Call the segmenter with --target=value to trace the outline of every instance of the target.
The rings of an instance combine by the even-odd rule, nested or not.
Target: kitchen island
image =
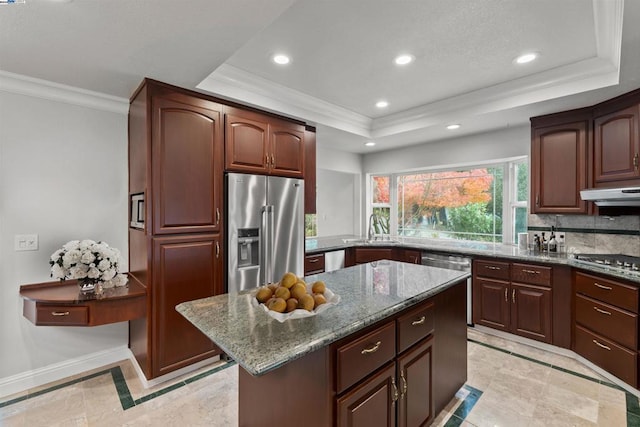
[[[449,270],[384,260],[308,277],[307,281],[323,280],[329,289],[341,296],[341,302],[318,315],[279,323],[254,303],[251,293],[227,294],[179,304],[176,309],[197,327],[241,366],[239,381],[239,425],[305,425],[310,426],[365,425],[375,419],[375,425],[394,424],[417,416],[431,418],[446,405],[466,380],[466,273]]]

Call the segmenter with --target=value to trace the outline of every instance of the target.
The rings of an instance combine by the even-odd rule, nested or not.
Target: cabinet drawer
[[[595,299],[618,307],[638,314],[638,288],[636,287],[582,273],[576,273],[576,291]]]
[[[305,275],[320,273],[324,272],[325,268],[325,258],[324,254],[317,254],[313,255],[309,255],[305,256],[304,267]]]
[[[638,315],[633,313],[627,312],[610,305],[602,303],[588,297],[580,295],[576,295],[576,321],[582,325],[603,336],[631,349],[637,349],[637,321]]]
[[[358,264],[366,263],[380,260],[384,259],[393,260],[393,248],[355,248],[355,263]]]
[[[402,316],[397,319],[397,331],[398,353],[403,352],[411,346],[430,334],[434,332],[434,303],[431,302],[426,305],[421,306]]]
[[[513,263],[511,266],[511,280],[515,282],[548,286],[551,286],[551,274],[552,268],[534,265]]]
[[[70,306],[52,305],[38,304],[36,310],[36,325],[49,325],[53,326],[58,325],[65,326],[73,326],[71,325],[84,326],[89,324],[89,308],[85,306]]]
[[[509,263],[495,261],[477,260],[474,263],[474,271],[473,271],[476,276],[506,280],[510,280],[509,267]]]
[[[637,353],[631,351],[580,326],[576,325],[575,336],[575,351],[582,356],[634,387],[637,385]]]
[[[337,394],[345,390],[395,357],[396,352],[395,341],[395,323],[391,322],[353,341],[338,348],[336,357],[337,363]]]

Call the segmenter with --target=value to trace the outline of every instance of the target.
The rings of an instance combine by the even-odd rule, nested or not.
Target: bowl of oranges
[[[297,277],[294,273],[289,272],[284,274],[279,282],[259,287],[253,294],[252,302],[259,306],[270,316],[281,322],[292,319],[314,316],[324,311],[340,301],[340,297],[327,288],[323,281],[316,281],[312,283],[307,283],[301,278]]]

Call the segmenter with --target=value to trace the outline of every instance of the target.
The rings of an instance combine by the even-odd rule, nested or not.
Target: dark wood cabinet
[[[532,121],[531,172],[531,212],[539,214],[546,213],[588,213],[588,204],[580,198],[580,190],[587,188],[587,149],[589,121],[583,120],[550,126],[532,126],[539,121]]]
[[[638,387],[638,331],[639,293],[638,286],[592,274],[577,271],[574,278],[575,284],[574,306],[575,306],[574,342],[573,351],[591,361],[634,387]]]
[[[224,218],[223,199],[223,165],[224,143],[221,105],[202,95],[146,78],[131,100],[129,119],[129,194],[145,194],[144,228],[129,227],[129,268],[131,280],[147,289],[146,310],[148,316],[129,321],[129,346],[145,376],[151,379],[221,353],[211,341],[175,311],[175,305],[182,302],[224,293],[222,270]]]
[[[320,254],[313,254],[305,256],[304,265],[304,272],[305,276],[313,274],[317,274],[321,273],[325,271],[325,257],[324,252]]]
[[[396,381],[395,364],[392,363],[382,370],[365,381],[353,390],[337,399],[337,427],[361,427],[380,426],[391,427],[396,425],[396,403],[398,396]]]
[[[552,275],[552,269],[548,267],[526,264],[484,260],[475,260],[473,266],[473,319],[475,323],[547,343],[552,343],[553,332],[552,293],[551,285]]]
[[[397,363],[397,375],[399,392],[400,396],[397,403],[398,419],[398,426],[404,427],[413,426],[426,426],[434,418],[432,389],[433,337],[425,340],[414,348],[398,358]]]
[[[221,254],[221,243],[219,235],[188,235],[186,236],[168,236],[153,238],[153,276],[154,290],[152,300],[152,317],[155,321],[156,332],[152,344],[154,357],[153,370],[154,376],[159,376],[208,357],[212,357],[221,352],[214,343],[175,310],[175,306],[183,302],[207,297],[223,293],[222,284],[222,274],[223,262]]]
[[[236,108],[225,107],[225,169],[229,171],[259,174],[271,174],[280,176],[304,178],[305,140],[305,129],[303,125],[280,120],[254,112],[241,110]]]
[[[157,235],[194,232],[220,232],[223,195],[222,175],[223,138],[221,120],[221,105],[176,94],[163,95],[153,96],[152,101],[151,139],[152,163],[151,167],[153,212],[153,233]]]
[[[637,180],[640,176],[639,166],[640,146],[640,132],[639,127],[640,105],[634,105],[627,108],[604,115],[596,117],[594,121],[594,180],[596,185],[608,186],[606,183],[629,180]]]
[[[316,152],[316,135],[315,128],[308,126],[305,129],[304,142],[305,152],[304,159],[305,163],[304,168],[305,196],[305,206],[304,210],[305,214],[315,214],[317,211],[317,181]]]
[[[421,251],[416,249],[407,249],[399,247],[351,247],[346,250],[345,255],[345,267],[351,266],[359,264],[383,260],[385,259],[416,264],[421,264]]]

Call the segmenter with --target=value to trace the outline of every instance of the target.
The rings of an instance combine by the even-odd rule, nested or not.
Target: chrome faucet
[[[372,213],[369,218],[368,233],[368,240],[372,240],[373,239],[375,235],[373,227],[373,219],[378,217],[376,213]]]

